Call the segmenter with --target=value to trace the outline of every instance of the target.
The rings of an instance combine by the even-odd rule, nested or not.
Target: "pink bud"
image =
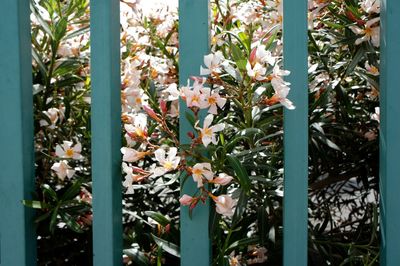
[[[256,58],[257,47],[253,48],[253,49],[250,54],[249,61],[252,66],[254,66]]]
[[[184,194],[179,200],[180,203],[185,206],[191,205],[194,200],[194,198],[186,194]]]
[[[228,175],[224,173],[220,173],[218,177],[213,180],[213,183],[217,184],[224,185],[224,186],[228,184],[232,181],[233,177]]]
[[[167,104],[166,101],[162,100],[160,100],[160,108],[163,114],[166,114],[168,110],[167,108]]]
[[[192,139],[196,138],[195,137],[194,133],[190,131],[186,133],[188,134],[187,135]]]
[[[148,115],[155,120],[158,121],[160,120],[157,115],[151,107],[143,105],[143,108]]]

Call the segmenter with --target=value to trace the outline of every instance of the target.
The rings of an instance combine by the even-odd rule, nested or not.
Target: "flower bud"
[[[163,114],[167,114],[167,112],[168,110],[166,101],[162,100],[160,100],[160,108]]]
[[[179,200],[180,203],[185,206],[191,205],[194,200],[194,198],[186,194],[184,194]]]
[[[190,131],[188,133],[187,131],[187,136],[188,134],[189,138],[194,139],[195,137],[194,133]]]
[[[161,121],[160,120],[154,110],[151,107],[144,105],[143,104],[143,108],[146,113],[152,118],[157,121]]]

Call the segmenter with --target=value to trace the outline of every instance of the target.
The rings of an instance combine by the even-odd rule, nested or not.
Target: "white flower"
[[[375,76],[378,76],[379,74],[379,70],[378,68],[374,66],[369,64],[367,60],[365,63],[365,69],[371,74]]]
[[[214,176],[214,174],[212,171],[211,164],[209,163],[198,163],[194,165],[192,169],[192,176],[194,181],[197,182],[197,187],[202,187],[203,185],[203,178],[208,180],[212,180]]]
[[[202,99],[200,89],[201,86],[195,85],[197,86],[190,87],[189,84],[189,80],[188,82],[188,86],[185,87],[181,87],[181,93],[182,95],[186,100],[187,107],[200,107],[200,106]]]
[[[246,65],[246,68],[248,76],[256,80],[260,81],[266,79],[265,75],[267,69],[262,65],[258,63],[256,63],[252,66],[250,62],[248,61]]]
[[[67,161],[63,160],[62,161],[54,163],[51,168],[53,170],[54,170],[58,178],[63,181],[66,178],[64,177],[73,178],[71,177],[75,174],[75,170],[74,170],[69,166]]]
[[[200,102],[200,108],[204,109],[205,108],[209,108],[208,113],[215,114],[217,114],[217,106],[218,106],[222,109],[227,101],[226,98],[222,98],[216,91],[211,91],[211,89],[207,87],[203,87],[201,90],[202,94],[201,96],[203,100],[203,101]]]
[[[273,78],[282,80],[283,82],[283,76],[288,76],[290,73],[290,71],[281,69],[280,68],[278,64],[276,64],[273,69],[273,73],[272,74]]]
[[[180,161],[180,156],[176,156],[177,154],[177,148],[173,147],[170,147],[168,153],[166,157],[165,150],[162,148],[156,150],[154,154],[156,159],[162,167],[158,167],[154,169],[154,175],[155,177],[160,176],[170,171],[177,169],[178,166]]]
[[[218,142],[216,138],[215,133],[221,131],[225,128],[225,124],[217,124],[213,126],[210,127],[211,124],[213,120],[213,116],[214,115],[210,114],[205,117],[203,125],[203,128],[196,127],[199,122],[198,120],[196,123],[195,128],[199,130],[200,130],[200,136],[202,140],[203,145],[206,147],[211,143],[216,144]]]
[[[266,50],[266,46],[264,45],[260,45],[258,46],[251,51],[249,62],[250,60],[251,65],[256,65],[254,64],[258,63],[262,65],[266,63],[267,63],[272,66],[273,65],[275,64],[276,58],[272,56],[272,53],[268,50]]]
[[[176,83],[173,83],[169,85],[166,90],[164,91],[168,93],[168,97],[167,100],[170,101],[178,100],[179,98],[179,91]]]
[[[127,133],[125,137],[129,146],[130,146],[135,143],[134,142],[136,138],[140,138],[144,139],[147,138],[147,117],[144,113],[140,113],[131,117],[131,120],[133,120],[133,124],[124,124],[124,127]]]
[[[232,181],[233,177],[228,175],[224,173],[221,173],[217,176],[219,177],[214,178],[212,182],[216,184],[219,184],[224,186],[228,184]]]
[[[129,87],[124,90],[124,94],[126,98],[127,104],[134,110],[138,111],[143,105],[147,105],[148,104],[147,101],[149,99],[142,89],[141,89]]]
[[[375,113],[371,115],[371,119],[375,120],[379,122],[380,122],[380,107],[375,107]]]
[[[42,111],[42,113],[48,117],[51,123],[51,125],[49,124],[47,120],[43,119],[42,118],[39,122],[40,126],[49,126],[49,128],[54,129],[55,127],[55,125],[58,119],[58,109],[56,108],[51,108],[46,111]]]
[[[256,256],[253,258],[251,258],[247,260],[247,264],[250,265],[255,264],[259,264],[263,263],[267,261],[268,257],[266,256],[267,250],[265,247],[249,247],[249,252],[251,252],[252,256]]]
[[[290,89],[287,85],[289,83],[284,82],[284,83],[277,79],[272,79],[271,82],[275,92],[274,96],[272,98],[277,101],[278,101],[284,106],[290,110],[296,109],[295,108],[295,106],[293,104],[287,97],[289,93]]]
[[[204,64],[206,67],[207,68],[202,68],[204,67],[200,66],[200,75],[208,75],[212,73],[220,73],[221,71],[221,66],[225,60],[225,59],[221,51],[218,51],[214,54],[212,53],[204,56]]]
[[[221,195],[219,196],[214,198],[214,200],[216,204],[216,212],[222,215],[230,217],[233,216],[234,212],[234,209],[236,205],[236,201],[235,201],[228,195]]]
[[[122,147],[121,150],[122,155],[123,153],[123,161],[128,162],[135,162],[143,158],[150,153],[148,152],[141,152],[131,148],[126,147]]]
[[[371,27],[381,19],[377,17],[366,22],[364,29],[354,26],[350,26],[350,28],[355,34],[360,35],[364,35],[363,37],[359,38],[355,41],[355,44],[358,45],[366,41],[371,41],[371,42],[375,47],[379,47],[380,45],[380,27],[379,25],[374,27]]]
[[[242,255],[239,255],[235,256],[235,251],[232,251],[229,256],[229,266],[242,266],[241,262],[240,264],[241,256]]]
[[[124,183],[123,181],[123,186],[127,188],[126,194],[134,194],[133,183],[138,181],[141,178],[138,178],[138,175],[134,175],[133,173],[133,169],[126,164],[127,163],[122,163],[123,172],[126,173]]]
[[[73,146],[72,147],[73,142],[69,141],[63,141],[63,144],[61,145],[57,144],[55,151],[56,155],[60,158],[71,158],[76,160],[83,159],[83,156],[80,154],[82,149],[81,144],[80,142],[77,142],[77,144]]]
[[[376,13],[379,14],[380,12],[380,0],[363,0],[361,3],[361,8],[366,12],[370,14],[372,13]]]

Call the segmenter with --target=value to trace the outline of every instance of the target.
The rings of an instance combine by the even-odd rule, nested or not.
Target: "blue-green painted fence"
[[[308,64],[307,58],[308,54],[307,45],[308,41],[307,32],[307,0],[284,0],[283,4],[284,12],[283,26],[284,60],[284,68],[291,72],[287,80],[292,83],[290,97],[297,107],[293,110],[284,109],[284,205],[284,221],[283,225],[284,235],[284,266],[301,265],[307,265],[307,243],[308,235],[307,231],[308,201]]]
[[[23,206],[21,200],[30,198],[34,189],[33,128],[29,0],[1,0],[0,7],[2,14],[0,21],[0,184],[0,266],[23,265],[36,265],[35,231],[32,212]],[[119,18],[119,0],[93,0],[91,8],[92,68],[92,94],[93,203],[94,219],[93,230],[94,248],[94,265],[101,266],[121,265],[122,239],[120,164],[120,127]],[[296,111],[285,112],[285,180],[284,223],[284,264],[306,266],[307,262],[307,198],[308,118],[307,99],[308,95],[307,72],[307,0],[284,0],[284,64],[292,73],[289,80],[292,84],[291,98],[296,104]],[[397,196],[400,185],[400,166],[398,162],[400,153],[400,124],[397,119],[400,115],[400,78],[398,64],[400,60],[400,2],[396,0],[382,0],[381,12],[381,134],[380,138],[381,164],[380,170],[381,190],[381,230],[382,234],[381,265],[395,266],[400,265],[400,200]],[[197,74],[203,55],[207,53],[209,41],[209,0],[180,0],[180,82],[186,84],[187,77]],[[181,249],[182,265],[209,265],[211,256],[208,229],[209,205],[193,212],[196,219],[190,220],[184,208],[181,214]],[[181,142],[185,144],[188,122],[181,116]],[[195,184],[187,182],[181,193],[191,193]],[[181,102],[182,114],[186,108]]]
[[[381,5],[381,53],[380,64],[381,68],[380,85],[381,99],[380,122],[380,195],[381,199],[380,204],[381,222],[380,226],[381,230],[381,265],[400,265],[400,199],[399,195],[400,181],[400,123],[399,119],[400,111],[400,69],[398,65],[400,61],[400,1],[392,0],[382,0]]]
[[[180,0],[179,3],[179,45],[180,49],[179,62],[179,72],[180,84],[186,84],[189,76],[199,76],[199,67],[203,62],[203,56],[209,52],[209,0],[196,1],[190,0]],[[200,206],[193,211],[192,220],[189,216],[188,207],[182,207],[180,212],[181,230],[181,265],[190,265],[197,266],[210,265],[211,258],[210,237],[208,232],[209,216],[209,202],[207,199],[207,204]],[[186,144],[191,143],[191,140],[187,134],[193,128],[186,119],[185,112],[189,111],[184,101],[180,101],[180,110],[180,144]],[[195,194],[197,187],[191,178],[188,178],[181,190],[181,194],[186,194],[191,195]],[[201,255],[198,253],[201,249]]]
[[[35,265],[35,239],[33,219],[33,211],[22,206],[22,200],[31,198],[34,188],[33,123],[33,107],[32,84],[30,23],[29,16],[29,1],[1,0],[0,7],[1,14],[0,20],[0,129],[0,265]]]
[[[121,129],[120,72],[120,61],[119,0],[96,0],[91,2],[91,62],[92,102],[91,106],[92,148],[93,212],[93,245],[94,265],[122,265],[122,208],[121,159],[120,149],[121,145]]]

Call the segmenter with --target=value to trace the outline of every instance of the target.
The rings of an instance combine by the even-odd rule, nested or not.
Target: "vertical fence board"
[[[381,265],[387,265],[389,266],[400,265],[400,201],[399,197],[400,181],[400,165],[399,160],[400,156],[400,124],[399,120],[400,114],[400,90],[399,86],[400,82],[400,74],[398,65],[400,61],[400,2],[396,0],[382,0],[381,5],[381,91],[380,101],[381,99],[380,140],[380,163],[381,215]]]
[[[308,54],[307,47],[307,0],[284,0],[284,27],[283,31],[284,49],[284,68],[292,72],[287,79],[291,84],[291,90],[288,97],[295,103],[296,110],[284,110],[284,170],[284,265],[290,266],[295,265],[307,265],[307,242],[308,236],[307,227],[308,205],[308,93],[307,58]]]
[[[121,156],[120,152],[121,140],[121,129],[120,116],[121,112],[120,91],[120,53],[119,0],[96,0],[91,2],[91,47],[92,115],[92,165],[93,187],[93,209],[94,213],[93,228],[93,242],[94,264],[108,266],[122,264],[122,216],[121,175]]]
[[[200,67],[203,62],[203,56],[209,52],[209,0],[179,0],[179,37],[180,41],[179,72],[181,85],[186,85],[187,79],[191,76],[198,76]],[[209,201],[205,206],[199,204],[193,212],[192,220],[189,216],[188,207],[181,207],[180,219],[181,227],[181,265],[186,266],[209,266],[211,259],[209,230],[208,226],[209,222]],[[192,131],[190,124],[184,115],[188,110],[184,101],[180,101],[180,140],[181,144],[187,144],[191,142],[186,132]],[[181,188],[181,194],[193,195],[198,187],[196,185],[190,177]]]
[[[1,0],[0,5],[0,10],[3,11],[0,17],[0,138],[1,151],[0,156],[0,163],[1,167],[0,176],[0,265],[36,265],[36,251],[35,230],[33,220],[33,211],[23,206],[22,199],[30,199],[34,190],[33,122],[31,50],[29,1],[19,0]]]

